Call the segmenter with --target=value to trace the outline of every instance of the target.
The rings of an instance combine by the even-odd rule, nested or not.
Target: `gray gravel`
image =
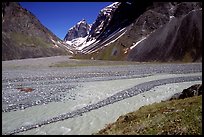
[[[191,76],[187,77],[182,77],[174,78],[162,79],[148,82],[137,85],[132,88],[119,92],[109,97],[104,100],[100,101],[97,103],[89,105],[80,109],[74,110],[76,111],[69,112],[65,114],[60,115],[56,117],[51,118],[31,125],[26,126],[16,129],[15,130],[4,134],[14,134],[25,131],[40,127],[41,126],[59,121],[60,121],[77,116],[81,116],[82,114],[92,110],[97,109],[104,106],[117,102],[126,98],[128,98],[139,94],[143,92],[147,91],[156,86],[172,83],[184,82],[193,81],[197,81],[202,79],[202,77],[200,76]]]
[[[143,77],[160,73],[165,73],[178,74],[191,73],[202,72],[202,67],[201,63],[196,63],[192,64],[163,64],[159,65],[151,64],[133,65],[125,66],[111,66],[89,67],[62,68],[50,68],[36,69],[29,68],[31,69],[10,69],[12,70],[7,69],[2,71],[2,112],[7,112],[13,110],[24,109],[36,105],[47,104],[48,102],[57,101],[63,100],[63,98],[67,92],[71,92],[72,90],[77,87],[79,82],[104,81],[118,79],[123,79],[132,78]],[[18,88],[22,87],[29,87],[34,89],[34,91],[30,93],[23,92],[19,92]]]
[[[25,109],[32,106],[46,104],[50,102],[56,101],[62,101],[67,93],[73,91],[71,90],[79,86],[79,82],[105,81],[109,80],[120,79],[134,78],[139,77],[143,77],[160,73],[181,74],[194,73],[198,72],[202,72],[202,63],[189,63],[187,64],[148,64],[120,66],[102,66],[62,68],[31,68],[9,69],[9,68],[2,70],[2,112],[7,113],[7,112]],[[20,128],[5,134],[13,134],[36,128],[43,125],[73,117],[82,115],[84,113],[104,106],[138,94],[148,90],[156,86],[165,84],[170,83],[201,80],[201,76],[193,76],[191,77],[187,77],[173,78],[148,82],[137,85],[130,89],[125,90],[95,104],[90,105],[72,112],[67,112],[67,113],[35,124]],[[22,87],[29,87],[34,89],[34,91],[30,93],[23,92],[19,92],[18,88]],[[71,93],[74,100],[75,93]]]

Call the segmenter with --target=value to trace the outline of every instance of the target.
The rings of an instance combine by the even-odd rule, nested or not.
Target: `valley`
[[[136,110],[146,105],[167,100],[173,95],[192,85],[202,83],[202,2],[138,2],[130,0],[126,2],[114,2],[108,6],[104,7],[99,10],[95,21],[90,24],[89,19],[83,19],[68,29],[64,35],[64,39],[60,38],[41,23],[37,16],[30,12],[28,8],[23,8],[20,4],[34,7],[31,3],[5,2],[2,3],[2,134],[9,135],[88,135],[96,133],[111,123],[117,120],[120,116]],[[50,22],[56,25],[56,21],[69,23],[64,25],[60,25],[53,27],[58,30],[62,27],[66,26],[76,18],[67,16],[66,12],[72,12],[70,8],[72,3],[66,3],[67,7],[60,13],[65,13],[65,17],[58,18],[56,19],[52,17]],[[76,16],[82,14],[85,10],[77,8],[72,15]],[[48,2],[44,9],[53,4]],[[68,18],[68,22],[63,20],[64,18]],[[57,3],[55,6],[63,3]],[[50,12],[49,15],[55,15]],[[84,3],[79,4],[84,6]]]
[[[135,107],[134,105],[138,103],[138,107],[149,103],[158,102],[166,99],[175,93],[192,84],[197,83],[202,83],[202,64],[200,63],[143,63],[119,65],[117,61],[112,65],[106,65],[104,64],[96,66],[96,62],[91,65],[92,60],[90,60],[88,65],[79,65],[84,61],[74,60],[74,61],[78,61],[78,66],[56,67],[50,67],[50,64],[62,62],[66,60],[72,62],[73,60],[65,56],[52,57],[35,59],[28,59],[12,61],[2,61],[2,68],[2,133],[5,134],[91,134],[102,128],[107,124],[116,119],[122,114],[132,111]],[[31,88],[32,92],[27,92],[19,90],[21,88]],[[160,90],[151,90],[160,86],[165,86]],[[14,69],[16,62],[20,62],[16,68]],[[138,99],[143,99],[143,101],[139,101]],[[79,126],[82,121],[83,125]],[[143,94],[144,98],[140,98]],[[113,108],[117,108],[114,112]],[[99,115],[103,112],[104,115]]]

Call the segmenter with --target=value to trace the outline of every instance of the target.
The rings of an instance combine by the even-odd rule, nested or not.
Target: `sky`
[[[109,5],[113,3],[114,2],[19,2],[22,7],[28,10],[36,16],[40,22],[57,36],[61,39],[63,40],[68,30],[75,25],[84,18],[86,20],[88,24],[92,24],[96,19],[98,15],[100,10]]]

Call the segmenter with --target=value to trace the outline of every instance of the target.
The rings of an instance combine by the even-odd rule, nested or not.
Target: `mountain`
[[[23,8],[22,8],[20,4],[16,2],[3,2],[2,5],[2,60],[7,60],[18,59],[29,58],[42,57],[60,55],[65,55],[69,53],[70,51],[69,47],[49,30],[43,26],[37,18],[29,11]]]
[[[69,29],[66,35],[65,36],[64,41],[71,46],[76,48],[77,49],[86,39],[90,31],[91,25],[88,24],[84,18],[83,20],[79,21],[76,25]]]
[[[65,36],[64,41],[71,46],[74,46],[76,51],[80,51],[79,52],[88,44],[89,44],[98,37],[99,37],[99,35],[103,30],[109,23],[113,14],[117,8],[120,4],[119,2],[116,2],[102,9],[99,14],[96,20],[93,24],[94,25],[88,25],[84,19],[76,24],[76,25],[69,29],[67,34]]]
[[[77,38],[82,37],[82,38],[86,37],[89,33],[90,29],[91,26],[87,23],[85,19],[84,19],[79,22],[73,27],[69,29],[67,34],[66,35],[64,39],[66,41],[70,41]]]
[[[202,10],[193,10],[186,15],[180,18],[173,18],[169,23],[158,29],[153,33],[147,37],[146,38],[145,40],[139,43],[130,51],[128,56],[128,60],[139,61],[173,61],[177,60],[182,61],[188,61],[193,62],[202,60]]]
[[[104,28],[106,28],[109,24],[112,19],[113,15],[120,4],[119,2],[116,2],[104,8],[100,11],[98,16],[95,22],[94,22],[90,31],[90,33],[86,41],[93,40],[93,39],[97,39],[104,30]]]
[[[126,2],[116,2],[101,10],[96,20],[93,24],[89,33],[85,41],[76,49],[77,53],[77,58],[89,58],[96,59],[117,60],[146,61],[185,61],[189,62],[200,61],[202,60],[201,43],[202,45],[202,2],[143,2],[139,3],[135,1],[130,0]]]

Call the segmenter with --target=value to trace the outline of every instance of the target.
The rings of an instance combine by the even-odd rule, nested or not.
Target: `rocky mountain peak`
[[[82,38],[86,37],[89,33],[91,27],[92,26],[88,24],[85,19],[83,19],[76,24],[76,25],[69,29],[64,39],[64,41],[70,41],[77,38],[82,37]]]
[[[86,20],[84,19],[83,19],[76,24],[78,25],[83,24],[87,24]]]
[[[91,28],[90,33],[87,39],[87,41],[89,40],[96,39],[106,27],[107,26],[108,26],[112,18],[114,13],[121,3],[119,2],[115,2],[110,5],[104,8],[100,11],[98,16],[96,20],[93,24]]]
[[[93,24],[89,33],[85,41],[76,47],[77,52],[84,54],[84,56],[88,55],[88,57],[95,59],[124,60],[139,61],[172,61],[191,62],[202,61],[202,55],[201,51],[202,43],[202,24],[202,2],[143,2],[139,3],[135,1],[129,0],[125,2],[115,2],[101,10],[96,20]]]
[[[104,8],[100,11],[101,14],[110,16],[113,11],[114,13],[115,8],[116,10],[120,4],[120,2],[115,2],[110,5]]]

